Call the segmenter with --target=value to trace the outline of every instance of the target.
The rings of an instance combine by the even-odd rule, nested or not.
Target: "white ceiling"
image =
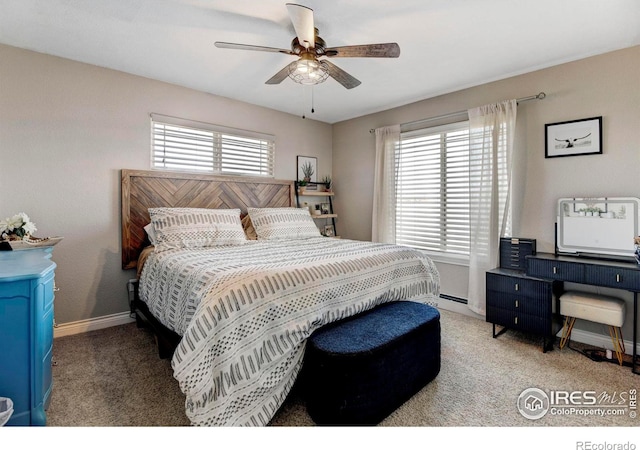
[[[67,58],[163,81],[326,122],[333,123],[511,76],[610,51],[640,44],[640,0],[299,0],[314,11],[315,24],[328,47],[375,43],[397,42],[402,50],[399,58],[332,58],[334,63],[361,81],[361,86],[348,90],[332,79],[311,89],[287,79],[278,85],[266,85],[265,81],[295,58],[284,54],[215,48],[214,41],[222,41],[288,49],[295,34],[284,0],[0,0],[0,43]],[[316,113],[310,114],[312,92]],[[540,87],[552,91],[552,86]]]

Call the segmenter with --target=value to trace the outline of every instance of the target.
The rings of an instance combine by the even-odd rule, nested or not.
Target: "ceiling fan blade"
[[[296,62],[293,62],[287,65],[268,80],[264,83],[267,84],[278,84],[288,77],[289,71],[289,67],[296,64]]]
[[[373,57],[396,58],[400,56],[400,48],[397,43],[385,43],[381,44],[356,45],[350,46],[334,47],[325,49],[325,55],[329,57]]]
[[[296,55],[291,50],[260,46],[253,45],[239,44],[235,43],[221,42],[218,41],[214,43],[216,47],[220,48],[231,49],[249,50],[256,51],[273,52],[282,53],[290,55]]]
[[[300,5],[291,3],[287,3],[286,5],[299,42],[303,46],[307,48],[315,48],[315,31],[313,10],[307,7]]]
[[[354,88],[361,84],[360,81],[329,61],[323,60],[324,63],[328,65],[329,69],[329,75],[345,87],[345,88],[350,89]]]

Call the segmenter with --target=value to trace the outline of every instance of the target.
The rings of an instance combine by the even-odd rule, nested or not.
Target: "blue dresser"
[[[56,265],[51,259],[52,247],[0,252],[0,397],[8,397],[13,401],[14,411],[7,425],[46,425],[46,415],[45,411],[48,407],[52,389],[52,356],[54,308],[54,272]]]

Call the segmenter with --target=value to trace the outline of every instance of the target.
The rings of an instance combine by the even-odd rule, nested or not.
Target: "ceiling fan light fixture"
[[[324,62],[311,57],[303,57],[301,59],[293,63],[289,66],[288,73],[289,77],[295,82],[306,85],[315,85],[324,82],[329,76],[329,66]]]

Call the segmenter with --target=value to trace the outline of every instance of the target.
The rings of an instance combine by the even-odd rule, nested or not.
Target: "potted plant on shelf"
[[[586,208],[581,208],[579,211],[579,215],[583,216],[592,217],[599,217],[602,211],[599,207],[596,207],[590,206]]]
[[[313,165],[309,162],[305,162],[301,167],[301,168],[303,175],[303,180],[307,182],[307,183],[311,181],[311,178],[314,173]]]
[[[332,179],[330,175],[325,175],[322,180],[322,182],[325,186],[325,191],[327,192],[331,192],[332,188]]]
[[[303,179],[298,181],[298,185],[300,194],[303,194],[305,190],[308,183],[309,182]]]

